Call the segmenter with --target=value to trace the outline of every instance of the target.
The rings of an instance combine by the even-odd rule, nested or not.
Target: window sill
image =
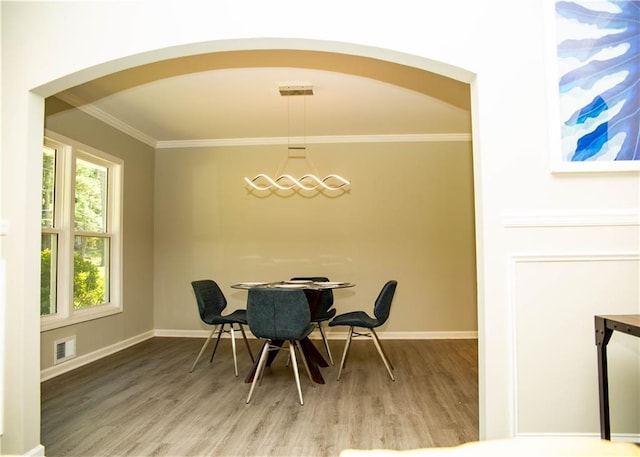
[[[64,317],[55,315],[51,316],[41,317],[41,332],[47,331],[88,321],[118,314],[122,312],[122,307],[114,304],[106,304],[79,311],[74,311],[73,315]]]

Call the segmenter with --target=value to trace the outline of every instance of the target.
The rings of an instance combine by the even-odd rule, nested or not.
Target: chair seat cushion
[[[231,323],[247,325],[247,314],[246,310],[236,310],[231,313],[227,315],[223,315],[205,316],[203,320],[211,325],[228,324],[233,324]]]
[[[378,320],[369,316],[369,315],[362,311],[355,311],[336,316],[329,324],[329,326],[351,326],[367,328],[374,328],[380,325]]]
[[[337,309],[333,308],[326,311],[322,311],[316,312],[316,314],[312,317],[311,321],[314,322],[321,322],[329,320],[334,317],[336,313],[336,310]]]

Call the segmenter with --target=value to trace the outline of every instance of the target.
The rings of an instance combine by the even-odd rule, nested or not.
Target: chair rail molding
[[[502,223],[505,228],[533,228],[556,227],[582,227],[605,226],[640,226],[640,209],[636,208],[622,208],[618,209],[581,209],[551,210],[547,209],[535,210],[507,211],[502,214]]]

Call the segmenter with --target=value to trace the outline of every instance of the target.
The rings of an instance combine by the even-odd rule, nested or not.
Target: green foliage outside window
[[[82,160],[77,160],[76,165],[75,190],[75,229],[80,231],[101,233],[105,231],[106,227],[106,208],[107,186],[107,172],[106,168],[89,163]]]
[[[40,304],[41,308],[40,315],[47,315],[51,313],[52,308],[51,297],[52,299],[51,292],[51,249],[48,248],[41,250],[41,280],[40,285],[41,293]]]
[[[80,309],[89,306],[99,305],[105,302],[105,283],[104,278],[99,269],[89,260],[85,260],[78,253],[74,253],[74,309]]]
[[[105,294],[105,283],[103,275],[100,274],[100,269],[90,261],[83,259],[77,252],[74,256],[74,309],[78,309],[103,303]],[[49,279],[51,274],[51,249],[45,249],[41,251],[41,315],[47,315],[50,311],[51,283]]]
[[[84,236],[75,236],[73,263],[73,309],[80,309],[108,302],[107,283],[109,272],[108,256],[109,242],[107,238]],[[108,171],[106,167],[80,159],[76,159],[74,198],[74,225],[76,230],[99,234],[106,233],[107,223],[107,199]],[[50,289],[56,285],[57,255],[52,253],[51,245],[46,236],[47,229],[55,230],[57,223],[53,218],[57,210],[55,198],[56,190],[56,157],[59,151],[52,147],[45,146],[43,150],[42,209],[43,244],[41,250],[41,316],[57,313],[56,293]]]
[[[42,186],[42,204],[41,223],[42,227],[53,227],[54,209],[55,172],[55,162],[56,158],[55,153],[55,149],[45,147],[43,150]]]

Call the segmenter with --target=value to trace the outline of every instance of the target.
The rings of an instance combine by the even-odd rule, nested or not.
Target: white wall
[[[605,274],[620,277],[634,271],[639,249],[637,220],[640,203],[637,174],[550,175],[549,149],[556,141],[549,137],[548,67],[545,31],[554,26],[546,21],[551,3],[537,0],[507,1],[414,2],[402,0],[386,3],[332,1],[306,6],[296,2],[237,1],[211,4],[180,2],[54,3],[2,2],[2,219],[8,222],[7,235],[2,238],[2,255],[7,261],[5,369],[5,428],[2,440],[3,454],[39,452],[39,362],[38,345],[39,325],[37,288],[39,231],[39,190],[33,183],[39,182],[42,123],[42,97],[122,68],[169,57],[217,50],[296,47],[360,54],[417,66],[472,82],[479,293],[481,436],[487,439],[526,433],[572,432],[597,435],[597,394],[587,389],[579,401],[589,408],[566,415],[561,424],[540,425],[550,413],[529,408],[533,398],[576,389],[572,382],[592,383],[593,368],[584,363],[571,365],[577,373],[533,394],[516,382],[518,374],[529,373],[529,358],[551,354],[569,340],[594,349],[592,335],[584,335],[584,327],[549,328],[544,338],[518,333],[528,301],[521,296],[541,276],[545,282],[550,277],[543,261],[533,269],[512,266],[517,254],[571,257],[585,253],[611,258]],[[581,308],[572,292],[596,281],[602,272],[597,265],[580,274],[572,269],[565,283],[555,284],[553,299],[542,306],[541,311],[551,313],[561,306],[579,321],[592,318],[592,313],[638,313],[639,304],[632,292],[636,278],[627,276],[621,300],[615,303],[603,291],[600,303]],[[632,382],[624,388],[628,400],[638,405],[638,383],[632,371]],[[578,214],[567,228],[552,228],[568,214]],[[623,420],[636,435],[640,426],[631,416]],[[532,382],[547,375],[531,369]],[[528,216],[525,225],[517,225],[522,212]],[[639,351],[631,343],[625,351]],[[583,414],[593,418],[584,424]],[[630,253],[631,260],[619,256]]]

